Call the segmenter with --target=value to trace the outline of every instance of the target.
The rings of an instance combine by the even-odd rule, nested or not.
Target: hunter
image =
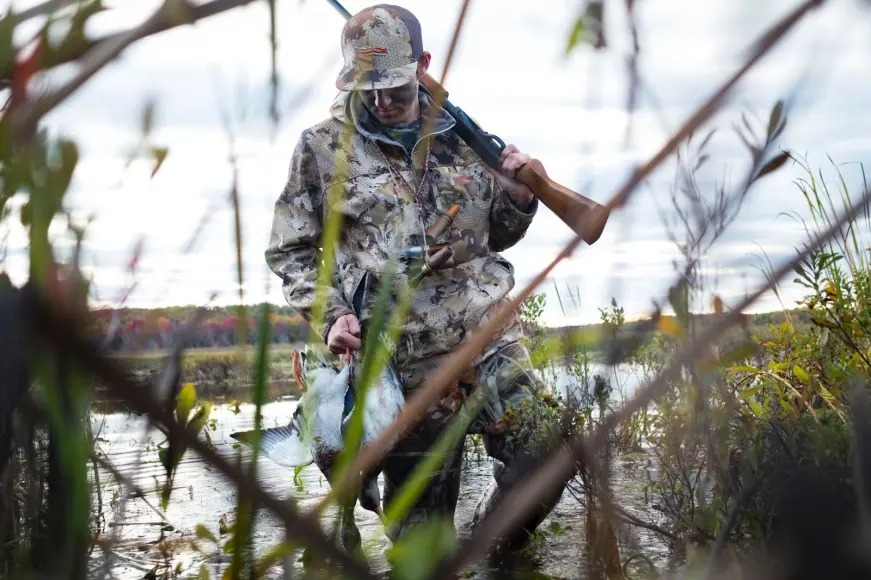
[[[452,263],[425,276],[416,286],[408,316],[392,352],[408,397],[500,305],[506,302],[514,285],[513,266],[499,253],[521,241],[537,212],[538,201],[528,187],[513,178],[515,171],[530,159],[513,145],[505,147],[498,171],[489,169],[452,129],[454,122],[420,82],[430,65],[431,54],[423,49],[420,22],[404,8],[382,4],[364,9],[348,20],[340,36],[344,65],[335,81],[338,92],[328,119],[302,132],[293,152],[286,184],[276,203],[266,262],[281,279],[285,300],[305,318],[335,355],[362,348],[363,332],[375,306],[381,275],[389,265],[399,269],[394,281],[394,297],[408,285],[410,274],[396,257],[402,250],[427,244],[423,232],[453,205],[460,209],[436,242],[450,244],[454,252]],[[522,418],[542,387],[532,370],[529,354],[519,340],[524,336],[517,316],[502,328],[464,377],[391,452],[384,465],[384,504],[388,504],[476,384],[487,386],[490,397],[469,431],[483,436],[487,453],[495,460],[494,478],[478,503],[472,527],[497,506],[504,491],[530,470],[539,451],[531,449]],[[463,445],[459,445],[403,522],[386,532],[393,542],[415,525],[438,515],[453,523],[459,490]],[[342,222],[332,282],[326,291],[323,321],[313,320],[312,309],[318,287],[319,246],[330,212],[341,212]],[[543,503],[514,537],[503,539],[503,546],[522,546],[559,500],[563,489]]]

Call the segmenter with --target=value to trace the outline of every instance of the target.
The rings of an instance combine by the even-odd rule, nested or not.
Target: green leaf
[[[211,531],[202,524],[197,524],[195,531],[196,537],[205,540],[209,541],[215,544],[218,544],[218,541]]]
[[[79,159],[78,147],[72,141],[62,140],[59,145],[59,151],[60,155],[59,164],[49,169],[45,184],[45,191],[48,195],[45,201],[50,203],[45,210],[53,214],[58,212],[62,205],[62,201],[69,188],[75,168]]]
[[[154,99],[149,99],[146,104],[143,112],[142,125],[142,129],[144,137],[148,137],[152,131],[154,118],[155,104]]]
[[[743,366],[739,365],[737,366],[730,366],[725,369],[729,371],[735,373],[739,373],[743,372],[746,373],[757,374],[760,372],[757,368],[749,366]]]
[[[586,22],[583,17],[579,17],[574,23],[570,32],[564,54],[567,55],[584,40],[586,29]]]
[[[428,578],[437,562],[446,554],[456,549],[456,536],[452,522],[448,518],[436,516],[399,539],[395,545],[387,549],[387,556],[397,577],[403,580],[421,580]]]
[[[836,400],[834,395],[824,386],[820,385],[819,390],[820,388],[820,393],[825,402],[831,406],[835,406]]]
[[[775,131],[780,123],[781,118],[784,107],[784,103],[783,100],[778,100],[772,110],[770,114],[768,129],[768,136],[770,140],[773,136]]]
[[[189,422],[190,428],[195,432],[200,432],[207,424],[211,409],[211,403],[204,403],[198,408]]]
[[[10,4],[6,15],[0,21],[0,70],[6,71],[10,69],[15,59],[16,51],[13,43],[15,26],[15,17]]]
[[[193,384],[189,383],[183,385],[177,397],[176,412],[176,420],[183,425],[187,423],[191,411],[196,401],[196,390]]]
[[[793,375],[797,377],[801,381],[809,386],[811,384],[811,380],[809,375],[808,375],[807,371],[795,364],[792,369]]]
[[[205,565],[201,565],[199,571],[197,578],[197,580],[210,580],[210,576],[207,568]]]
[[[158,457],[161,464],[167,472],[170,470],[169,461],[168,448],[158,448]]]
[[[236,544],[235,537],[232,537],[226,541],[222,550],[223,554],[230,554],[233,550]]]
[[[156,174],[162,165],[168,153],[168,147],[151,147],[151,154],[154,161],[154,166],[151,173],[152,179]]]
[[[759,403],[752,399],[748,399],[747,402],[754,414],[760,418],[767,418],[769,414]]]
[[[161,498],[161,507],[164,512],[168,510],[168,506],[170,497],[172,490],[172,484],[168,481],[161,486],[160,500]]]
[[[670,289],[668,298],[678,320],[683,328],[688,328],[688,310],[689,306],[688,287],[686,281],[680,281],[677,286]]]
[[[296,466],[294,469],[293,482],[295,486],[298,493],[304,492],[304,482],[300,475],[304,467],[300,466]]]
[[[761,387],[753,387],[741,391],[738,395],[738,400],[745,400],[749,399],[755,395],[760,391]]]
[[[734,363],[742,361],[754,355],[756,350],[756,345],[751,341],[745,341],[735,346],[721,357],[720,360],[721,364],[726,365],[730,365]]]

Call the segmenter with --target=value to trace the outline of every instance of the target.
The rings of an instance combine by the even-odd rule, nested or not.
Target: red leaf
[[[12,77],[12,90],[10,106],[14,108],[24,102],[27,98],[27,87],[31,79],[41,68],[41,63],[43,52],[43,47],[42,36],[37,41],[36,45],[29,56],[21,61],[16,62],[13,66]]]

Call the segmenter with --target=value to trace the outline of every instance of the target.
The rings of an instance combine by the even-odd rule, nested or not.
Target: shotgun
[[[589,245],[594,244],[600,237],[610,214],[610,209],[550,179],[540,161],[536,159],[532,159],[515,172],[515,179],[526,185],[537,198]],[[490,168],[497,169],[501,153],[506,145],[499,137],[486,132],[468,115],[449,101],[447,91],[427,73],[420,81],[455,121],[454,131]],[[353,15],[346,10],[338,0],[327,0],[347,21]]]

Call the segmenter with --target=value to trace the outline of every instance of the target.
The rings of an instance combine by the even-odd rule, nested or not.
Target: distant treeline
[[[106,349],[117,352],[167,349],[174,343],[181,329],[192,320],[196,310],[193,305],[148,309],[141,308],[103,309],[94,310],[95,334],[102,339],[111,337]],[[242,312],[247,323],[240,326],[240,310],[238,306],[215,307],[207,309],[204,321],[185,342],[185,348],[208,348],[238,345],[243,329],[248,344],[254,344],[261,310],[259,305],[246,307]],[[290,308],[272,305],[270,317],[272,344],[283,344],[300,342],[307,340],[308,326],[302,317]],[[780,324],[787,317],[783,311],[749,315],[751,326],[763,331],[767,324]],[[549,332],[558,333],[601,329],[602,323],[579,326],[554,328]],[[809,323],[809,312],[796,310],[788,313],[795,322]],[[694,315],[703,319],[710,318],[707,314]]]
[[[99,309],[94,311],[95,334],[104,341],[108,338],[107,350],[117,352],[167,349],[174,344],[182,329],[194,318],[197,308],[192,305],[148,309],[141,308]],[[205,308],[206,315],[196,329],[184,342],[185,348],[201,348],[224,347],[238,345],[242,334],[249,345],[255,343],[261,310],[258,306],[249,306],[244,309],[234,306]],[[309,328],[301,316],[288,307],[272,306],[270,316],[272,344],[285,344],[305,340]]]

